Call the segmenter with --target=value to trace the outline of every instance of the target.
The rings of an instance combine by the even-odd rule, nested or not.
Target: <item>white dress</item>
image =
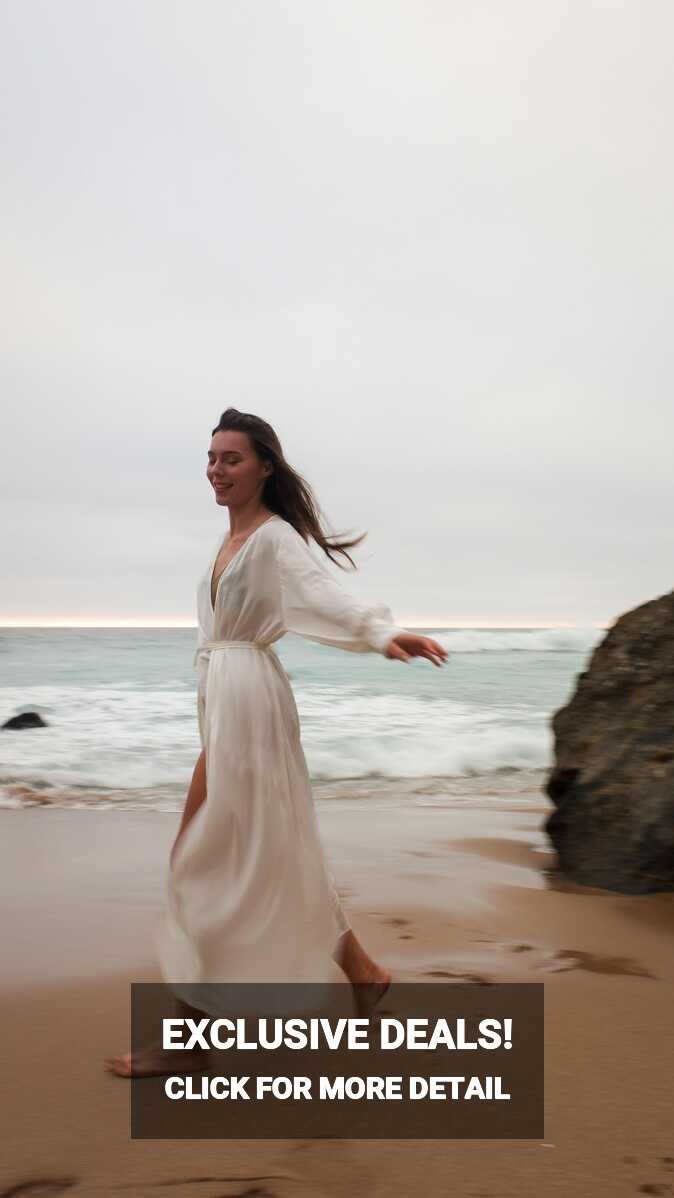
[[[180,986],[216,982],[325,982],[335,969],[331,963],[338,939],[349,927],[321,846],[307,767],[300,739],[300,723],[289,679],[272,645],[288,631],[349,651],[383,653],[392,638],[406,630],[395,625],[388,606],[362,603],[346,592],[313,557],[301,535],[283,518],[275,514],[253,531],[219,577],[214,610],[211,600],[211,579],[221,540],[198,587],[197,711],[201,743],[206,751],[207,796],[183,832],[168,877],[168,901],[156,933],[162,977],[180,994]]]

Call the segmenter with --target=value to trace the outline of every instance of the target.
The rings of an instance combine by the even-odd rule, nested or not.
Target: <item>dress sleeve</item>
[[[354,652],[384,652],[392,638],[407,631],[395,624],[390,608],[380,603],[364,603],[349,594],[315,561],[301,535],[289,524],[278,544],[278,561],[281,597],[282,619],[285,629],[317,642]]]

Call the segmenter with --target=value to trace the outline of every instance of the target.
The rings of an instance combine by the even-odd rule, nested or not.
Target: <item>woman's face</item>
[[[220,505],[239,507],[245,505],[257,495],[261,495],[265,479],[271,471],[271,465],[260,461],[255,452],[246,433],[230,430],[216,432],[212,438],[208,454],[207,476],[215,492],[216,502]]]

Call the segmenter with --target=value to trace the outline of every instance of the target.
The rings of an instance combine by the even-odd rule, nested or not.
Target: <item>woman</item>
[[[271,426],[258,417],[229,408],[213,431],[206,470],[218,505],[229,508],[230,534],[216,549],[198,589],[197,710],[202,751],[197,762],[171,857],[167,908],[157,940],[163,975],[176,993],[192,998],[198,983],[323,981],[333,958],[354,986],[360,1010],[377,1002],[390,984],[391,974],[371,959],[349,926],[322,851],[294,697],[288,678],[272,646],[288,630],[318,642],[357,652],[377,652],[400,662],[420,655],[441,666],[448,653],[438,642],[395,626],[388,607],[357,602],[314,559],[305,543],[309,533],[332,561],[336,552],[354,562],[347,551],[364,539],[327,541],[310,488],[285,460],[280,442]],[[158,1063],[156,1049],[107,1060],[108,1067],[125,1077],[149,1071]]]

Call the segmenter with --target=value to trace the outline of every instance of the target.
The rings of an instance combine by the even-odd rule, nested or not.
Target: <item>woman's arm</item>
[[[405,661],[417,656],[426,657],[436,665],[443,664],[447,656],[446,650],[435,640],[417,635],[395,624],[391,611],[386,605],[361,602],[340,587],[324,568],[316,563],[303,539],[293,526],[286,524],[277,547],[282,618],[286,629],[317,642],[355,652],[378,652],[391,659]]]
[[[305,541],[292,525],[285,523],[278,541],[277,552],[282,619],[285,629],[322,644],[360,653],[373,652],[384,653],[392,638],[408,631],[395,624],[391,611],[385,604],[363,602],[344,590],[313,557]]]
[[[205,749],[202,749],[194,769],[192,779],[187,796],[180,826],[170,854],[170,864],[172,865],[179,841],[187,825],[206,798],[206,782]]]

